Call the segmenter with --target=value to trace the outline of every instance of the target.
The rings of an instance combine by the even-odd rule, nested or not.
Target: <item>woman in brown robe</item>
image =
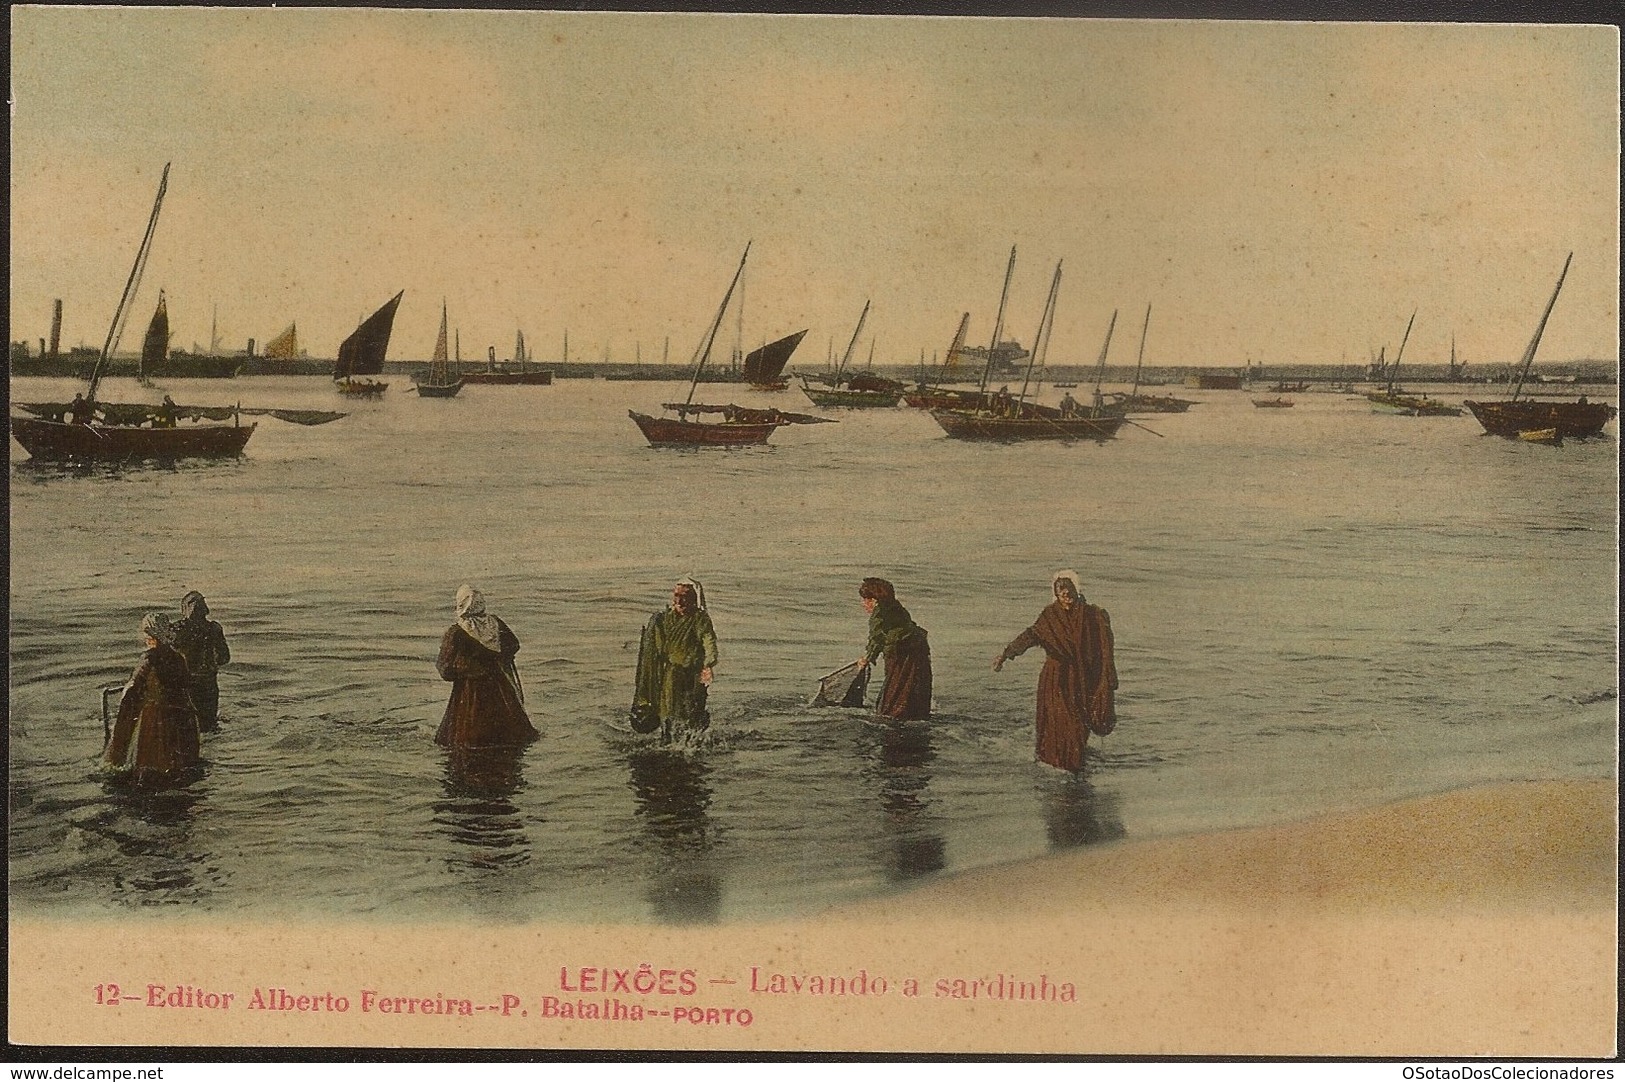
[[[171,645],[171,623],[163,613],[149,613],[142,619],[141,630],[147,649],[127,684],[103,754],[103,764],[139,785],[161,785],[173,783],[199,762],[200,742],[197,720],[189,692],[189,676],[185,660]]]
[[[520,648],[517,638],[501,619],[486,613],[483,595],[467,583],[459,588],[456,598],[456,621],[444,634],[436,666],[442,678],[454,684],[435,742],[452,748],[509,747],[525,745],[539,737],[525,712],[523,691],[513,659]]]
[[[877,714],[896,720],[926,719],[930,716],[932,681],[930,653],[926,631],[913,622],[907,610],[896,600],[894,586],[886,580],[872,577],[863,579],[858,592],[864,607],[869,614],[869,636],[865,655],[857,661],[860,668],[867,668],[878,656],[885,658],[885,681],[876,706]]]
[[[1071,772],[1081,770],[1089,732],[1104,736],[1113,730],[1116,722],[1114,696],[1118,684],[1110,619],[1105,610],[1087,603],[1080,593],[1076,572],[1061,571],[1051,580],[1055,600],[1043,609],[1035,623],[1010,643],[994,662],[993,669],[1000,672],[1005,661],[1019,656],[1036,644],[1043,648],[1047,656],[1038,680],[1036,713],[1037,757],[1042,762]]]

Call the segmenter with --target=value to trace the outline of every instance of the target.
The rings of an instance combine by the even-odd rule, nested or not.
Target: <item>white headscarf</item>
[[[459,587],[456,597],[456,622],[464,631],[482,645],[494,652],[500,652],[501,640],[499,623],[494,616],[486,614],[483,594],[471,585],[464,584]]]
[[[1082,599],[1081,580],[1079,575],[1074,570],[1059,570],[1052,577],[1052,594],[1056,585],[1063,580],[1067,580],[1071,582],[1074,594],[1081,600]]]
[[[159,612],[149,612],[143,618],[140,625],[140,629],[144,637],[153,639],[165,645],[172,645],[174,637],[174,629],[172,623],[167,614]]]
[[[696,597],[696,611],[706,611],[706,601],[703,586],[692,577],[686,576],[677,581],[676,585],[681,586],[685,585],[690,587],[694,590]]]

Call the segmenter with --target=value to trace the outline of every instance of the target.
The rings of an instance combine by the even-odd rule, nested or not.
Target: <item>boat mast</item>
[[[1011,251],[996,317],[992,339],[989,349],[980,388],[983,395],[986,393],[993,363],[1002,331],[1004,311],[1016,256],[1016,248],[1013,244]]]
[[[864,307],[839,367],[836,372],[834,384],[838,386],[841,376],[844,372],[851,357],[860,334],[870,307],[870,300],[866,299]]]
[[[1396,389],[1397,373],[1401,357],[1415,318],[1416,310],[1413,310],[1400,346],[1395,359],[1388,371],[1387,393],[1394,394]]]
[[[939,377],[943,382],[947,382],[949,372],[956,367],[965,341],[970,313],[964,312],[955,335],[941,366]]]
[[[1148,330],[1149,320],[1152,306],[1149,302],[1142,330],[1142,334],[1139,347],[1135,377],[1129,401],[1131,405],[1137,397],[1141,379],[1143,366],[1143,353]]]
[[[1572,260],[1572,251],[1568,256],[1553,292],[1522,359],[1518,380],[1511,401],[1516,401],[1520,394],[1548,319],[1556,300]]]
[[[1117,317],[1117,310],[1114,309],[1105,339],[1097,363],[1097,376],[1094,394],[1094,405],[1097,411],[1103,401],[1102,390],[1103,375],[1110,342]]]
[[[730,300],[743,272],[750,248],[752,242],[747,242],[738,268],[697,354],[697,359],[685,405],[692,403],[692,399],[702,370],[711,350],[713,342]]]
[[[1024,404],[1026,400],[1033,370],[1039,364],[1040,354],[1047,349],[1048,337],[1052,322],[1062,271],[1062,262],[1058,261],[1037,331],[1033,341],[1033,346],[1022,388],[1019,403]]]
[[[166,190],[170,164],[166,162],[146,230],[101,353],[92,371],[86,396],[87,402],[93,402],[103,371],[116,347],[129,306],[137,289],[148,255]]]

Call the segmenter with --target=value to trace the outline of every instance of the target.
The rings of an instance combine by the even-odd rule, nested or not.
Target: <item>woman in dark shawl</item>
[[[189,676],[185,660],[171,645],[171,621],[162,613],[148,613],[140,624],[147,649],[127,684],[103,754],[104,765],[140,785],[170,784],[196,765],[201,755],[197,721],[189,691]]]
[[[685,577],[674,586],[669,607],[651,617],[642,632],[632,710],[632,725],[636,731],[646,733],[660,727],[665,740],[684,732],[702,732],[711,721],[707,707],[708,691],[718,659],[717,637],[705,604],[703,587],[693,579]]]
[[[174,647],[186,660],[191,682],[190,693],[197,715],[199,732],[211,732],[218,729],[219,689],[217,675],[219,668],[230,661],[230,653],[220,624],[207,618],[210,611],[203,594],[190,590],[181,601],[182,620],[174,626]]]
[[[505,622],[486,612],[482,592],[464,583],[456,594],[456,622],[445,632],[436,664],[441,677],[454,685],[435,742],[452,748],[503,747],[522,746],[539,737],[525,712],[523,691],[513,659],[521,646]]]
[[[926,631],[913,622],[907,610],[896,599],[894,588],[887,580],[872,577],[863,579],[858,592],[869,617],[867,649],[864,657],[858,659],[859,668],[867,668],[879,656],[885,659],[885,681],[876,706],[877,714],[896,720],[926,719],[930,716],[932,682],[930,654]]]
[[[1104,737],[1116,726],[1114,692],[1118,685],[1110,618],[1104,609],[1088,604],[1080,593],[1077,573],[1063,570],[1051,579],[1055,600],[1044,608],[1035,623],[1010,643],[993,663],[994,672],[1002,670],[1003,664],[1038,644],[1048,655],[1038,679],[1036,716],[1037,758],[1048,765],[1074,772],[1082,769],[1085,744],[1091,731]]]

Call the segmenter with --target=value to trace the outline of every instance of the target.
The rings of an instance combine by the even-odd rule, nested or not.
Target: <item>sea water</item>
[[[897,891],[950,872],[1110,841],[1272,823],[1500,780],[1612,777],[1616,760],[1617,433],[1557,448],[1484,437],[1474,419],[1390,417],[1342,393],[1299,393],[1293,409],[1254,409],[1246,392],[1192,391],[1188,414],[1145,416],[1106,443],[977,444],[948,440],[927,414],[909,409],[827,412],[839,423],[781,428],[763,449],[650,449],[627,415],[684,395],[678,384],[561,380],[550,387],[468,387],[453,400],[418,399],[399,378],[380,402],[341,401],[323,379],[256,377],[142,388],[112,379],[103,397],[351,410],[346,419],[313,429],[262,418],[241,459],[184,465],[78,468],[38,464],[10,445],[10,899],[16,911],[75,914],[711,923],[804,914],[837,902]],[[134,793],[100,777],[101,688],[122,683],[140,655],[139,619],[202,590],[234,654],[221,679],[222,729],[205,738],[202,776],[177,791]],[[1088,600],[1109,610],[1116,633],[1120,723],[1075,777],[1034,761],[1033,705],[1039,650],[992,672],[993,658],[1040,613],[1056,569],[1076,569]],[[518,659],[539,741],[518,754],[454,757],[431,742],[449,692],[432,663],[462,582],[476,584],[524,644]],[[626,723],[639,628],[683,574],[699,578],[722,646],[705,737],[673,748],[633,734]],[[865,575],[885,576],[931,639],[934,717],[898,727],[860,710],[808,706],[819,677],[860,656],[867,626],[856,588]],[[701,386],[699,397],[815,412],[797,393]],[[13,400],[67,400],[71,381],[16,378]]]

